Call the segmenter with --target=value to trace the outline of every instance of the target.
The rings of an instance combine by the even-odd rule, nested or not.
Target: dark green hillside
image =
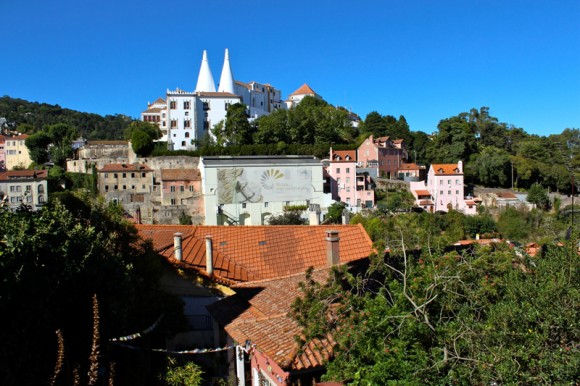
[[[4,96],[0,98],[0,117],[6,118],[7,122],[13,124],[12,128],[21,132],[32,133],[45,129],[47,125],[52,125],[58,123],[66,123],[78,129],[80,135],[90,140],[106,140],[123,139],[123,133],[125,129],[133,120],[132,118],[121,114],[101,116],[97,114],[81,112],[44,103],[32,102],[7,96]]]

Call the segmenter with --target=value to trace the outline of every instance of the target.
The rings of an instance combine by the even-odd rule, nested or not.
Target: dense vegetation
[[[293,304],[293,316],[304,328],[302,339],[322,338],[331,334],[335,342],[334,357],[327,365],[326,380],[344,381],[351,385],[449,385],[508,385],[575,385],[580,379],[577,370],[580,366],[580,307],[580,263],[576,236],[561,244],[551,242],[537,257],[531,257],[522,249],[504,243],[470,248],[450,247],[450,240],[456,241],[467,233],[496,232],[504,227],[501,219],[497,224],[487,213],[470,218],[453,211],[446,215],[422,213],[408,213],[387,217],[356,215],[353,222],[362,222],[377,245],[377,250],[390,252],[373,257],[368,267],[348,270],[344,268],[334,269],[327,283],[317,283],[309,278],[302,286],[304,296]],[[522,214],[509,213],[512,219]]]
[[[131,118],[122,114],[101,116],[97,114],[81,112],[44,103],[32,102],[7,96],[4,96],[0,98],[0,117],[6,118],[7,122],[15,125],[11,129],[30,134],[46,129],[47,126],[62,123],[67,124],[77,129],[80,136],[90,140],[114,140],[123,139],[123,135],[127,126],[134,120]]]
[[[161,259],[153,253],[151,245],[138,239],[134,227],[124,220],[121,208],[101,202],[91,202],[87,197],[63,193],[53,196],[51,203],[38,212],[31,212],[25,206],[14,212],[0,208],[0,313],[3,317],[3,326],[0,330],[0,384],[5,385],[38,385],[50,383],[51,377],[55,377],[54,385],[75,385],[73,373],[78,373],[81,385],[88,383],[89,365],[99,367],[99,378],[103,385],[110,376],[105,373],[110,364],[115,363],[115,384],[147,384],[152,379],[156,379],[155,366],[150,355],[113,346],[107,341],[111,338],[142,331],[163,315],[160,324],[146,339],[146,344],[162,345],[166,337],[184,327],[181,301],[159,290],[158,281],[162,273]],[[100,327],[96,333],[100,338],[99,355],[90,359],[93,330],[93,295],[98,301]],[[60,363],[60,372],[55,371],[56,363]]]

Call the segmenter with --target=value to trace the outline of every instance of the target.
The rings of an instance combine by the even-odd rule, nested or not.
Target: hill
[[[7,96],[0,97],[0,118],[5,118],[8,125],[8,129],[22,132],[31,133],[44,129],[46,126],[58,123],[66,123],[76,127],[79,131],[80,135],[89,140],[109,140],[122,139],[124,130],[133,120],[132,118],[121,114],[101,116],[97,114],[81,112],[59,106],[36,102],[32,102]]]

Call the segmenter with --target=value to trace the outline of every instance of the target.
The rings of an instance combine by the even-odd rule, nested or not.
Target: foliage
[[[160,260],[152,250],[152,245],[137,240],[135,228],[123,218],[123,212],[116,205],[109,206],[102,202],[92,202],[88,196],[62,193],[60,199],[54,198],[38,212],[0,210],[0,228],[3,232],[0,247],[0,314],[11,316],[0,331],[0,378],[3,384],[43,384],[48,380],[56,359],[57,351],[54,345],[54,332],[59,329],[64,337],[67,355],[65,365],[80,364],[83,375],[88,369],[87,357],[90,349],[92,325],[90,301],[94,293],[99,297],[101,320],[100,329],[103,340],[145,328],[162,314],[166,315],[154,333],[161,339],[185,325],[179,300],[158,290],[157,285],[161,273]],[[141,369],[125,367],[118,373],[121,380],[124,376],[142,380],[148,374]],[[110,355],[109,348],[102,347],[102,355]]]
[[[41,131],[33,134],[26,138],[25,143],[26,147],[28,148],[30,157],[36,164],[41,165],[49,161],[49,157],[48,148],[51,142],[51,137],[45,132]]]
[[[177,359],[170,357],[168,363],[165,374],[161,374],[160,378],[165,381],[167,385],[174,386],[199,386],[202,381],[202,375],[203,373],[200,367],[190,361],[178,361]]]
[[[149,156],[153,150],[154,146],[153,139],[146,132],[138,129],[132,131],[131,138],[131,145],[134,151],[138,156],[142,157]]]
[[[576,370],[580,364],[579,348],[577,344],[579,309],[574,306],[580,299],[579,260],[575,240],[565,246],[552,248],[543,258],[532,260],[518,256],[506,246],[481,247],[468,254],[425,252],[419,255],[411,255],[402,250],[400,254],[372,258],[369,270],[348,272],[344,267],[334,269],[326,282],[317,282],[309,275],[301,285],[303,296],[294,302],[292,315],[303,328],[304,339],[321,338],[331,333],[335,342],[333,359],[327,364],[326,380],[343,381],[353,385],[382,384],[386,385],[405,384],[413,385],[434,384],[574,384],[578,379]]]
[[[330,223],[338,224],[342,223],[342,214],[344,209],[345,211],[346,205],[343,203],[339,202],[335,202],[328,207],[328,212],[325,219],[325,222]]]
[[[157,124],[152,123],[143,121],[132,121],[127,127],[124,132],[124,138],[130,141],[133,135],[134,131],[140,131],[144,132],[154,141],[159,139],[162,137],[162,133]]]
[[[533,183],[529,190],[527,197],[527,201],[536,205],[538,209],[547,210],[550,208],[550,200],[547,191],[538,183]]]
[[[270,226],[271,225],[303,225],[307,222],[301,217],[303,210],[289,209],[284,208],[284,213],[277,216],[271,216],[268,222]]]
[[[73,127],[78,127],[81,135],[90,140],[100,139],[103,140],[109,140],[122,139],[125,128],[134,120],[126,115],[111,115],[101,116],[97,114],[80,112],[70,109],[62,108],[58,105],[52,105],[44,103],[32,102],[7,96],[4,96],[0,98],[0,117],[5,117],[7,121],[13,123],[15,128],[20,132],[31,134],[41,131],[46,131],[47,126],[59,123],[65,123]]]
[[[179,216],[179,224],[182,225],[191,225],[192,223],[192,216],[182,211]]]
[[[521,240],[526,239],[531,231],[530,226],[527,221],[527,212],[523,209],[517,209],[513,207],[508,207],[501,211],[498,220],[498,229],[502,236],[511,240]]]

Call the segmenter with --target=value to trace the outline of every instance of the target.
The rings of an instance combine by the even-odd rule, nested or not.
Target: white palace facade
[[[250,120],[266,115],[277,109],[283,109],[287,107],[281,99],[281,91],[268,84],[260,84],[256,82],[245,83],[234,80],[227,48],[219,84],[216,90],[206,51],[204,51],[196,88],[193,92],[177,89],[173,91],[167,90],[165,99],[159,98],[154,102],[148,104],[148,108],[141,115],[141,120],[158,124],[163,134],[161,141],[167,141],[168,148],[174,150],[193,150],[206,135],[213,135],[210,130],[226,117],[227,109],[231,104],[242,103],[247,106],[247,113]]]

